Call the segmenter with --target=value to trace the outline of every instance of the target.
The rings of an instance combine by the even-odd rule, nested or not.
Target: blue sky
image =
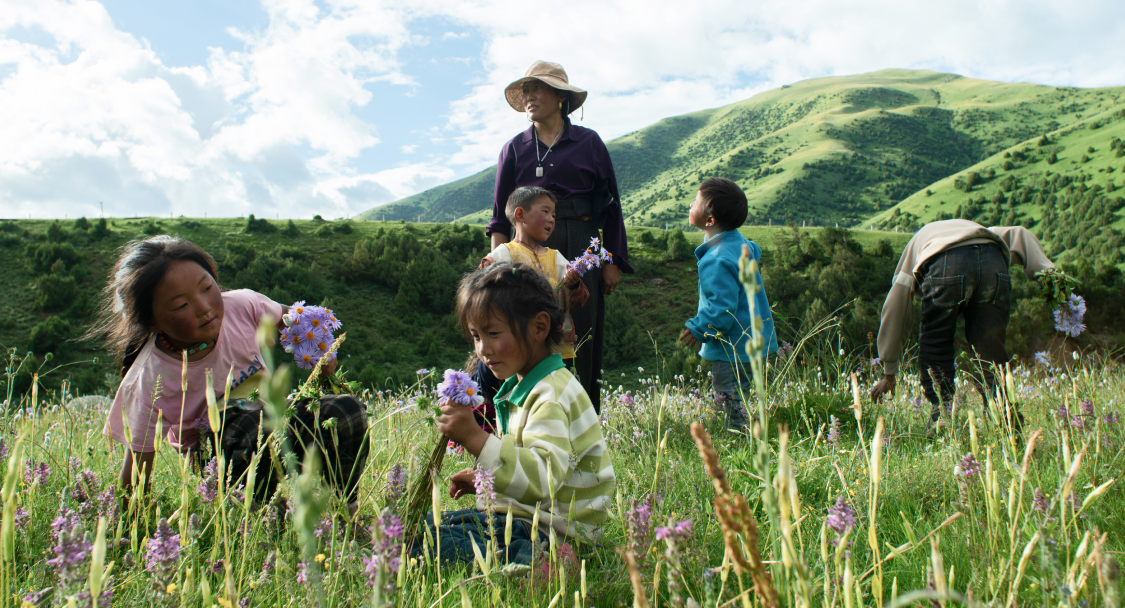
[[[502,143],[527,125],[523,117],[503,103],[502,89],[538,58],[564,64],[574,84],[591,90],[582,124],[610,139],[669,116],[730,103],[796,80],[898,67],[931,69],[987,79],[1076,86],[1123,86],[1125,15],[1114,1],[964,0],[930,3],[877,0],[796,0],[792,2],[581,0],[547,6],[505,0],[382,2],[375,0],[269,0],[262,2],[91,0],[0,0],[0,142],[0,217],[58,217],[96,214],[101,200],[109,214],[348,216],[480,170],[493,163]]]

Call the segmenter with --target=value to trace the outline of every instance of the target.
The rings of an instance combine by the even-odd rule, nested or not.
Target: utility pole
[[[100,201],[99,200],[99,204],[101,209],[101,218],[104,219],[104,202]]]

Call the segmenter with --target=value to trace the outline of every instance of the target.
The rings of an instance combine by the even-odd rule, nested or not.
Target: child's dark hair
[[[702,200],[702,211],[714,218],[716,224],[726,229],[735,229],[740,227],[745,223],[748,212],[748,205],[746,197],[741,188],[730,179],[718,177],[704,179],[699,188]]]
[[[154,290],[174,261],[190,261],[199,265],[217,281],[217,266],[212,256],[190,241],[169,235],[160,235],[142,240],[135,240],[126,244],[110,273],[101,298],[97,320],[84,337],[88,339],[102,337],[111,353],[122,362],[122,376],[126,373],[150,335],[153,322],[152,302]]]
[[[515,189],[509,197],[506,204],[505,214],[511,224],[515,224],[515,217],[516,209],[523,209],[525,213],[529,211],[533,203],[541,197],[547,197],[553,202],[557,202],[557,197],[551,192],[545,188],[534,186],[526,186]]]
[[[558,302],[555,291],[544,276],[522,263],[499,262],[465,276],[459,286],[457,296],[457,314],[462,327],[467,333],[470,322],[479,326],[486,324],[491,314],[495,312],[507,318],[512,331],[529,349],[532,345],[528,336],[528,324],[541,312],[546,312],[550,318],[549,343],[556,344],[562,341],[565,314]]]

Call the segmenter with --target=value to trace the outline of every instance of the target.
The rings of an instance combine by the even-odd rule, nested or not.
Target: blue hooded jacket
[[[736,230],[729,230],[706,240],[694,252],[698,260],[699,302],[696,316],[684,323],[693,335],[703,343],[699,354],[703,359],[711,361],[751,361],[745,347],[752,337],[751,317],[745,290],[738,279],[739,265],[743,244],[747,245],[754,260],[760,262],[761,250],[757,244],[746,239]],[[756,278],[762,288],[755,296],[755,306],[763,322],[762,335],[766,343],[765,354],[776,352],[778,347],[768,300],[759,271]]]

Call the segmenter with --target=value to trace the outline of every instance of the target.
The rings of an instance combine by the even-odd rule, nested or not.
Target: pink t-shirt
[[[123,409],[133,436],[131,447],[136,452],[153,452],[158,419],[163,418],[162,427],[168,441],[173,447],[184,448],[197,444],[199,437],[195,422],[206,415],[205,373],[212,370],[217,398],[221,405],[227,376],[233,366],[232,389],[264,369],[262,356],[256,341],[256,334],[261,318],[267,314],[275,319],[281,319],[282,306],[252,289],[223,292],[224,316],[218,340],[212,351],[201,359],[188,363],[186,400],[181,389],[183,359],[173,357],[155,347],[155,336],[144,346],[119,387],[103,430],[104,434],[121,443],[126,443],[122,413]],[[160,391],[154,403],[152,390],[160,377]]]

